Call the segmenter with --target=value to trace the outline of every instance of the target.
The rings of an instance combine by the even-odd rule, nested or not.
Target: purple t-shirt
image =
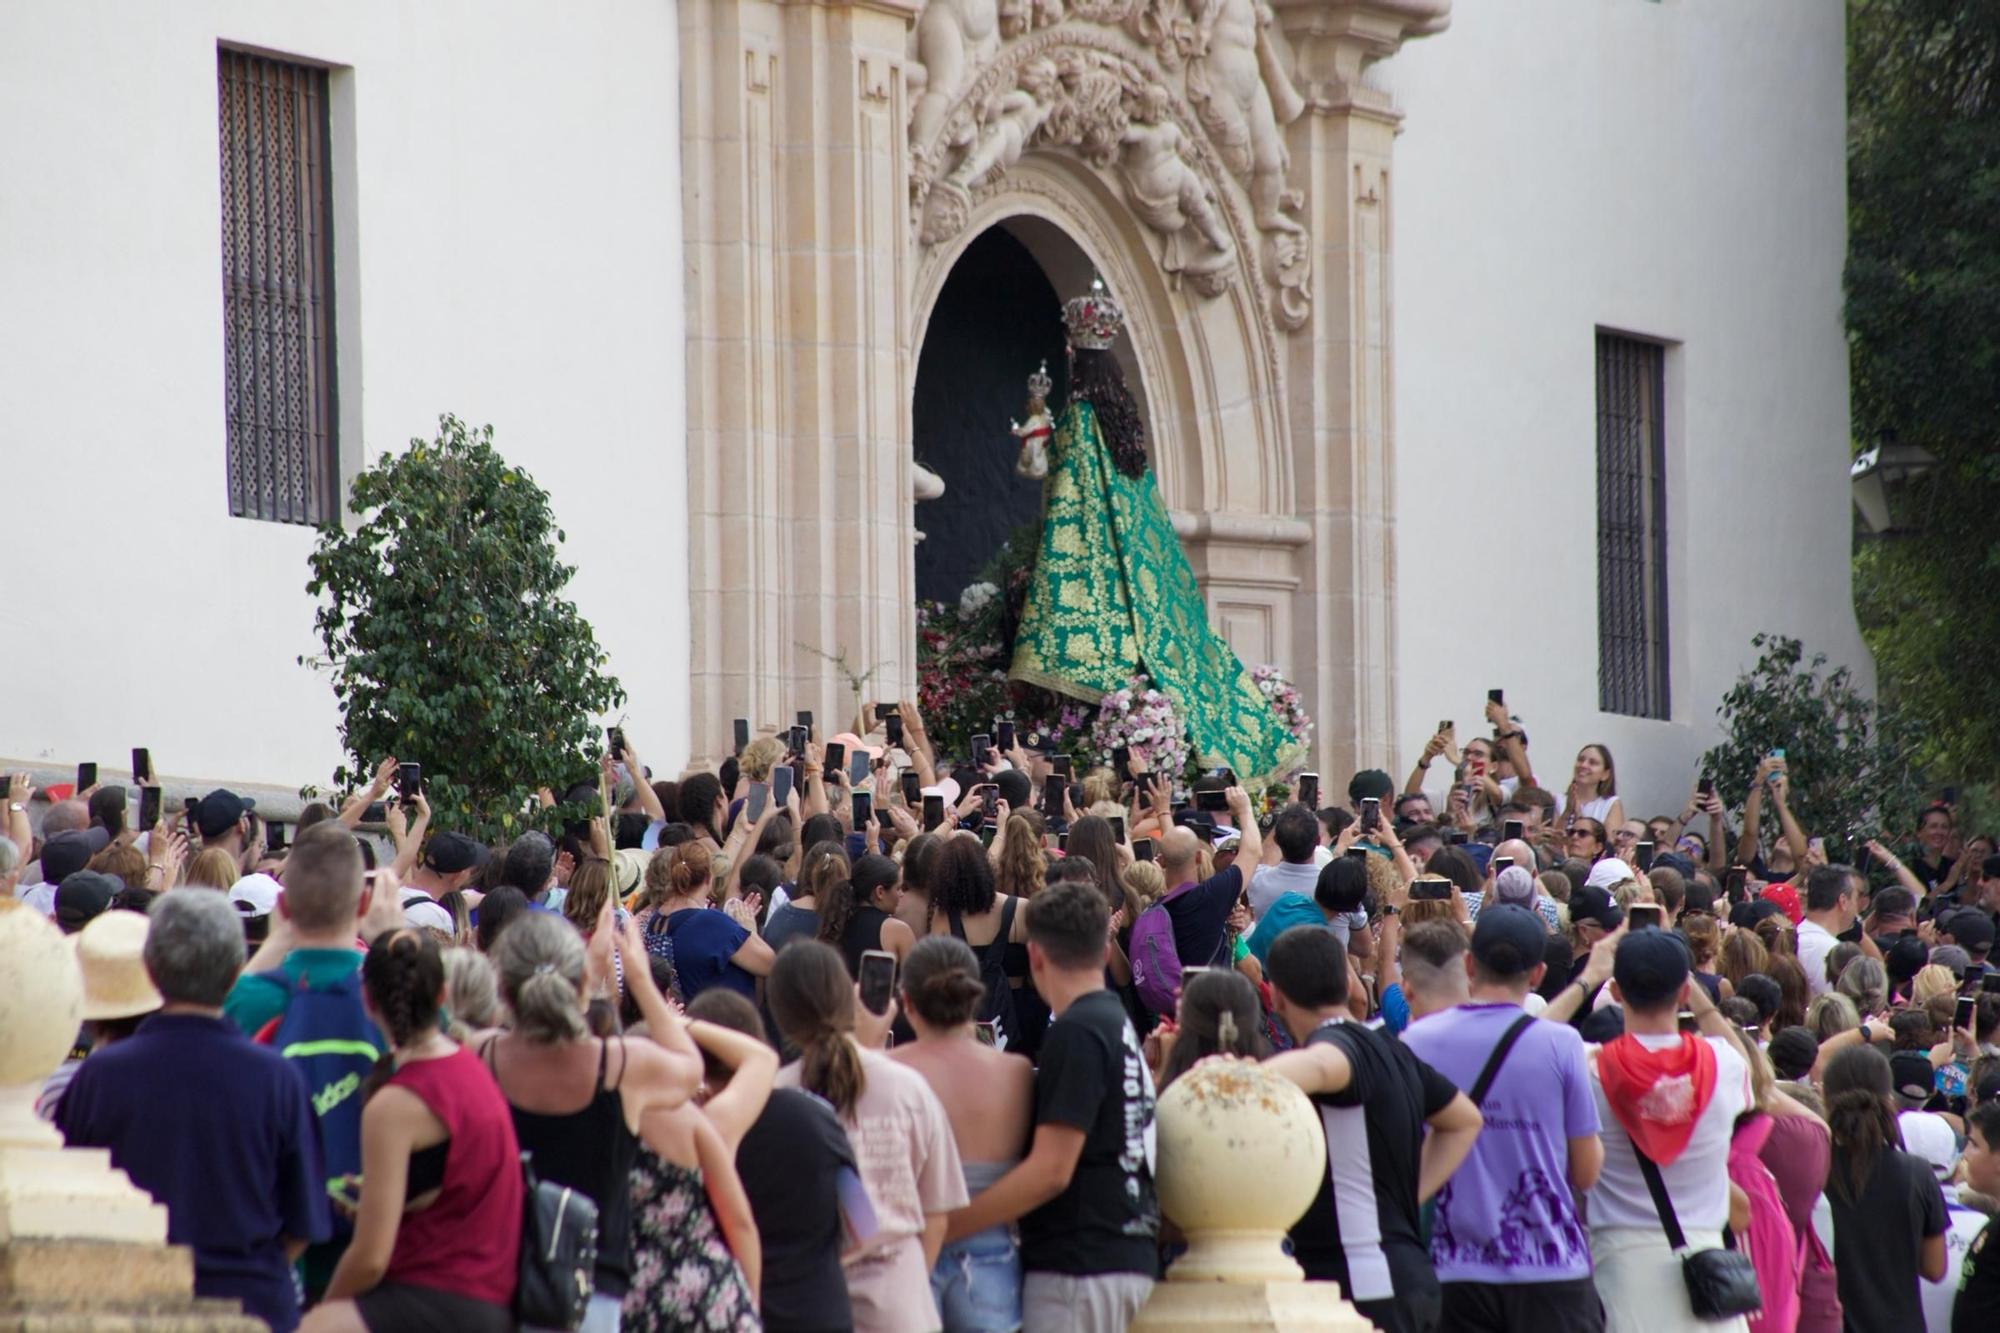
[[[1600,1124],[1580,1036],[1570,1025],[1537,1020],[1519,1036],[1483,1101],[1484,1127],[1467,1159],[1437,1197],[1430,1250],[1439,1281],[1509,1284],[1556,1282],[1591,1276],[1591,1255],[1567,1177],[1567,1139],[1599,1133]],[[1435,1013],[1409,1026],[1401,1038],[1420,1058],[1469,1092],[1504,1033],[1524,1012],[1513,1004],[1472,1004]]]

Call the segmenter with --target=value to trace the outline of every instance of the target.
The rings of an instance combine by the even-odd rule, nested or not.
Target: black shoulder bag
[[[1754,1267],[1747,1253],[1724,1248],[1690,1250],[1657,1165],[1634,1142],[1633,1149],[1672,1250],[1681,1258],[1683,1276],[1694,1315],[1699,1319],[1717,1321],[1755,1313],[1761,1309],[1761,1293]]]
[[[571,1188],[537,1179],[529,1153],[521,1154],[525,1199],[514,1314],[520,1324],[575,1331],[582,1324],[594,1289],[598,1239],[598,1208],[591,1198]]]
[[[1524,1014],[1507,1028],[1467,1094],[1475,1106],[1483,1106],[1483,1101],[1513,1045],[1526,1030],[1538,1020],[1535,1015]]]

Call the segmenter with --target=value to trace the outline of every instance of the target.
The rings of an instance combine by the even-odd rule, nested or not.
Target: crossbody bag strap
[[[1676,1253],[1686,1248],[1686,1239],[1678,1221],[1674,1207],[1666,1189],[1658,1166],[1634,1142],[1633,1150],[1671,1247]]]
[[[1478,1076],[1468,1094],[1475,1106],[1481,1106],[1492,1084],[1516,1041],[1537,1019],[1532,1015],[1524,1014],[1506,1029]]]

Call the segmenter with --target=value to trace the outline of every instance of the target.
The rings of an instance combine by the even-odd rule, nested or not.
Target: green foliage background
[[[1990,0],[1851,0],[1849,7],[1849,153],[1850,245],[1846,279],[1854,435],[1863,448],[1887,437],[1926,448],[1939,459],[1937,473],[1898,498],[1918,527],[1912,535],[1862,540],[1855,556],[1855,594],[1862,632],[1875,657],[1882,698],[1917,726],[1918,756],[1932,771],[1968,786],[2000,778],[2000,449],[2000,82],[2000,5]]]
[[[1703,770],[1715,778],[1724,803],[1738,810],[1754,782],[1758,763],[1774,749],[1784,748],[1790,776],[1790,808],[1807,835],[1825,837],[1831,859],[1860,863],[1859,838],[1911,829],[1923,801],[1922,785],[1911,762],[1916,742],[1908,726],[1856,690],[1847,666],[1828,671],[1823,653],[1806,660],[1800,640],[1758,634],[1751,643],[1761,654],[1756,664],[1725,694],[1717,712],[1726,738],[1703,756]],[[1760,828],[1767,838],[1777,835],[1777,816],[1766,802]]]
[[[555,522],[547,493],[493,450],[491,426],[473,430],[446,414],[433,441],[413,440],[409,451],[384,455],[354,480],[349,507],[361,521],[351,530],[326,526],[310,559],[309,594],[324,600],[315,617],[334,691],[343,711],[342,739],[350,758],[333,776],[340,789],[363,782],[385,755],[422,763],[435,828],[457,829],[490,839],[520,832],[523,807],[536,788],[592,779],[589,751],[598,737],[595,720],[626,699],[590,627],[562,592],[575,570],[560,561],[557,548],[567,537]]]

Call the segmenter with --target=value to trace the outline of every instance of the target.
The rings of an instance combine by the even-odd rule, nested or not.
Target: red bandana
[[[1600,1047],[1598,1054],[1599,1079],[1612,1113],[1637,1147],[1660,1166],[1670,1164],[1685,1150],[1699,1116],[1713,1098],[1716,1082],[1716,1054],[1707,1041],[1684,1032],[1678,1045],[1656,1050],[1643,1046],[1637,1038],[1628,1034]]]

